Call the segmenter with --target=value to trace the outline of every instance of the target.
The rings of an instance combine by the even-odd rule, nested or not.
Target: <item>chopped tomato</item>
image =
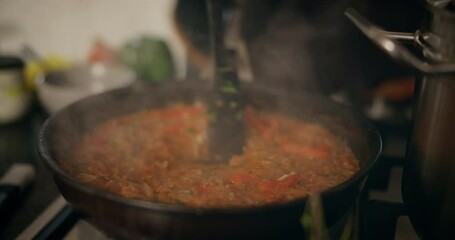
[[[242,173],[236,173],[230,177],[230,182],[235,186],[239,187],[243,187],[247,184],[250,183],[254,183],[258,180],[256,176],[250,174]]]
[[[184,107],[178,107],[175,109],[169,110],[162,113],[160,117],[164,119],[176,119],[181,118],[186,115],[188,116],[192,116],[204,113],[204,109],[200,107],[199,108],[197,107],[188,108]]]
[[[211,188],[209,186],[205,185],[196,185],[194,188],[195,191],[201,194],[203,193],[207,193],[211,191]]]
[[[264,118],[262,118],[258,116],[257,117],[249,107],[245,111],[245,119],[247,124],[265,137],[265,135],[272,130],[273,125],[274,127],[273,121],[270,121],[270,119]]]
[[[243,153],[232,157],[228,164],[206,164],[200,161],[208,155],[209,115],[203,106],[176,104],[168,107],[143,111],[109,120],[87,134],[67,159],[60,163],[63,169],[85,183],[125,197],[165,203],[176,203],[205,208],[231,206],[253,206],[270,203],[286,201],[306,196],[311,192],[321,191],[348,178],[359,168],[355,157],[344,144],[323,127],[280,114],[269,113],[247,107],[244,115],[247,129]]]
[[[151,166],[143,166],[141,169],[141,173],[146,175],[150,175],[154,173],[155,172],[155,168]]]
[[[270,192],[275,190],[276,186],[276,184],[271,183],[273,182],[265,181],[261,181],[258,185],[258,187],[259,191],[264,192]]]

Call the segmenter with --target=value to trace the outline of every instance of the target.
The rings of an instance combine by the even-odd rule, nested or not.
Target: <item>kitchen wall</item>
[[[19,50],[25,42],[42,55],[57,53],[76,61],[85,60],[94,39],[101,38],[114,47],[120,47],[124,42],[132,37],[144,34],[160,37],[166,40],[170,46],[176,60],[178,75],[182,77],[185,70],[184,51],[173,30],[172,21],[172,13],[176,0],[135,0],[129,1],[119,0],[0,0],[0,52],[14,52]]]

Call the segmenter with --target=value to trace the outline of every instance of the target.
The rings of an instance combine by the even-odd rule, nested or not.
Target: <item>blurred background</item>
[[[419,27],[422,11],[420,4],[415,0],[386,1],[370,0],[362,1],[354,0],[320,1],[266,0],[262,1],[226,1],[230,12],[241,16],[233,28],[245,43],[254,76],[259,81],[267,81],[269,85],[273,84],[293,88],[297,86],[327,93],[342,88],[353,92],[356,88],[375,86],[385,79],[405,74],[385,57],[351,25],[343,15],[343,11],[348,7],[353,6],[374,22],[387,29],[398,31],[413,31]],[[169,49],[173,74],[160,74],[166,77],[184,78],[193,72],[191,67],[196,67],[197,72],[203,70],[208,52],[207,24],[204,1],[190,0],[158,0],[150,1],[140,0],[132,2],[100,0],[81,0],[71,1],[43,0],[38,4],[32,1],[1,0],[0,5],[0,54],[23,56],[23,50],[26,45],[42,58],[73,63],[102,60],[109,61],[116,57],[120,58],[120,62],[133,64],[129,62],[127,48],[144,38],[154,41],[163,41]],[[243,10],[235,11],[238,6]]]
[[[52,54],[57,54],[74,61],[81,61],[85,60],[95,41],[101,40],[113,48],[118,49],[130,39],[138,36],[147,35],[162,39],[172,48],[172,52],[176,60],[179,76],[183,76],[184,70],[184,51],[182,45],[178,40],[172,26],[172,15],[175,5],[175,1],[169,0],[140,0],[132,2],[101,0],[83,0],[69,1],[45,0],[38,3],[30,1],[1,0],[0,5],[0,50],[4,53],[16,53],[22,49],[23,44],[27,44],[44,56]]]

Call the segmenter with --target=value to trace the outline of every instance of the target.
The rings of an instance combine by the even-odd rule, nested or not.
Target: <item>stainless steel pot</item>
[[[448,0],[424,0],[426,14],[422,28],[414,33],[399,33],[387,32],[372,25],[351,9],[346,12],[349,18],[374,42],[395,59],[406,63],[421,73],[416,82],[412,132],[408,142],[402,187],[403,198],[412,224],[423,239],[452,239],[455,234],[455,143],[454,137],[455,131],[455,3]],[[422,49],[423,59],[415,56],[395,40],[414,43]]]

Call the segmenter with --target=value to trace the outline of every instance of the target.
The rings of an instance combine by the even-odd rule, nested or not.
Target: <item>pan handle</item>
[[[406,42],[414,42],[426,50],[430,50],[427,44],[425,44],[425,39],[429,37],[421,34],[419,30],[414,33],[402,33],[388,32],[376,26],[370,22],[355,10],[350,8],[345,11],[345,14],[366,36],[394,59],[403,62],[417,70],[424,73],[433,74],[439,73],[440,74],[455,73],[455,64],[451,63],[431,63],[423,60],[413,54],[403,46],[396,41],[399,40]],[[431,51],[424,51],[427,53],[433,52]]]

